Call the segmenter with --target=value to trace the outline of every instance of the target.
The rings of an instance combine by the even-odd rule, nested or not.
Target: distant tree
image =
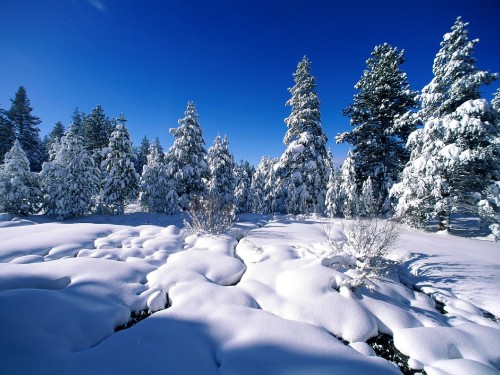
[[[408,160],[409,154],[405,148],[408,136],[416,127],[417,122],[411,114],[417,105],[416,97],[417,93],[410,90],[406,74],[399,68],[404,62],[404,50],[400,52],[395,48],[386,43],[382,45],[377,45],[366,62],[368,68],[355,86],[358,91],[354,97],[354,101],[344,111],[344,115],[350,117],[350,122],[353,129],[340,135],[336,139],[337,143],[348,142],[353,146],[352,154],[355,164],[358,188],[361,188],[361,183],[370,177],[373,184],[373,194],[377,197],[376,212],[384,213],[390,210],[388,193],[393,183],[397,181],[400,172]]]
[[[500,113],[500,88],[498,89],[497,89],[495,93],[491,103],[494,110],[495,110]]]
[[[258,165],[252,178],[251,190],[252,192],[252,211],[254,212],[266,214],[274,213],[276,210],[276,177],[274,167],[277,163],[279,159],[274,159],[267,157],[263,157]]]
[[[122,115],[118,120],[120,122],[115,128],[111,135],[108,146],[104,152],[105,157],[102,163],[102,169],[104,173],[104,177],[101,185],[100,204],[99,211],[103,213],[114,214],[122,214],[127,203],[136,198],[138,191],[140,178],[135,169],[136,156],[133,151],[129,133],[124,124],[125,120]]]
[[[25,88],[21,86],[16,93],[14,99],[11,99],[11,107],[7,112],[7,116],[14,127],[16,136],[19,141],[21,146],[28,158],[32,170],[37,172],[41,170],[42,163],[45,158],[44,148],[39,134],[40,130],[38,126],[42,121],[37,117],[32,115],[32,108]]]
[[[252,177],[255,171],[254,167],[250,165],[248,161],[241,161],[235,167],[235,190],[234,195],[236,207],[238,213],[247,213],[252,212]]]
[[[168,167],[175,181],[176,190],[180,200],[180,205],[182,209],[186,209],[191,197],[205,194],[206,190],[206,185],[209,175],[209,170],[206,158],[205,142],[203,138],[202,128],[199,123],[197,111],[193,102],[188,102],[184,118],[180,119],[178,128],[171,128],[170,132],[175,138],[173,146],[169,149],[167,157]]]
[[[207,185],[210,196],[216,197],[218,202],[222,204],[234,204],[235,192],[235,177],[234,172],[235,166],[234,157],[230,152],[228,146],[228,140],[226,136],[222,139],[219,134],[215,139],[213,145],[209,149],[207,155],[207,160],[210,172],[210,177]]]
[[[43,142],[46,154],[49,155],[52,147],[55,143],[59,143],[61,139],[65,134],[65,128],[61,121],[57,121],[59,122],[56,122],[53,128],[50,133],[46,136],[44,137]]]
[[[346,218],[352,218],[357,216],[359,212],[359,197],[357,192],[355,160],[352,152],[350,150],[343,164],[341,170],[341,180],[339,190],[339,199],[338,199],[341,215]]]
[[[375,214],[375,208],[376,202],[373,195],[373,191],[371,177],[367,177],[369,178],[363,182],[362,188],[359,205],[359,212],[361,216],[370,217]]]
[[[4,164],[0,166],[0,212],[10,213],[16,215],[28,215],[34,213],[39,210],[40,194],[38,179],[38,174],[30,171],[29,161],[19,141],[17,139],[11,148],[5,155],[4,160]]]
[[[85,147],[93,155],[97,165],[99,166],[103,158],[101,154],[106,147],[108,146],[109,138],[113,130],[113,123],[105,114],[102,106],[99,105],[91,111],[89,115],[82,114],[83,135]]]
[[[81,136],[84,137],[84,130],[83,117],[84,115],[80,112],[78,108],[75,108],[72,115],[71,120],[71,125],[73,128],[72,132]]]
[[[292,202],[291,198],[287,198],[287,194],[293,182],[298,198],[302,202],[298,205],[300,213],[315,212],[322,212],[324,208],[327,182],[328,182],[327,153],[325,146],[327,138],[322,128],[319,107],[320,103],[316,91],[316,79],[311,74],[311,62],[305,55],[298,65],[296,71],[293,75],[296,84],[289,90],[292,96],[286,104],[291,107],[291,115],[284,120],[288,129],[284,138],[284,143],[287,147],[280,159],[277,169],[278,211],[283,212],[291,211],[285,207],[285,201]]]
[[[340,201],[340,189],[341,175],[339,170],[332,169],[330,174],[328,183],[327,188],[325,208],[325,212],[328,217],[332,217],[336,216],[340,214],[339,199]]]
[[[151,144],[146,136],[144,136],[139,147],[135,150],[135,152],[137,156],[136,171],[140,174],[143,170],[143,166],[147,164],[148,160],[148,154],[149,154],[151,150],[150,149]],[[161,147],[158,140],[157,145]]]
[[[460,106],[467,101],[481,98],[480,85],[489,84],[498,78],[497,74],[479,70],[475,65],[476,60],[473,56],[473,49],[480,39],[469,40],[467,27],[468,23],[463,22],[459,16],[449,32],[445,34],[441,43],[441,47],[435,58],[433,68],[434,77],[430,83],[423,88],[420,96],[422,107],[419,116],[424,124],[432,118],[442,118],[446,115],[450,115]]]
[[[0,108],[0,160],[4,160],[3,159],[5,155],[11,148],[13,144],[16,137],[15,135],[15,131],[13,123],[9,120],[6,114],[5,110]]]
[[[56,215],[60,220],[71,217],[85,214],[89,212],[95,202],[95,198],[99,192],[100,176],[100,172],[94,162],[93,158],[90,154],[84,147],[83,138],[76,132],[79,130],[72,125],[67,133],[60,138],[59,146],[52,156],[50,161],[43,164],[42,170],[40,174],[42,189],[44,196],[44,203],[47,214]]]
[[[144,165],[140,183],[140,189],[139,202],[142,208],[146,212],[157,212],[171,214],[179,212],[179,203],[173,180],[169,178],[166,167],[165,158],[158,139],[151,143],[146,165]]]

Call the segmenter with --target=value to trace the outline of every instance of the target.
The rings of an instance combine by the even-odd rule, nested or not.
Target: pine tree
[[[83,114],[79,111],[78,107],[74,109],[71,119],[71,122],[72,132],[81,136],[84,137],[84,133]]]
[[[416,122],[411,114],[417,104],[416,99],[417,93],[410,90],[406,74],[399,68],[404,62],[404,50],[400,52],[388,44],[383,44],[375,47],[366,63],[368,68],[355,86],[358,91],[354,97],[354,102],[344,110],[344,115],[350,117],[350,123],[354,128],[349,132],[345,132],[336,138],[337,143],[347,142],[352,145],[359,187],[361,183],[370,177],[373,184],[373,192],[377,199],[376,211],[384,213],[389,209],[388,192],[393,183],[398,180],[398,175],[408,160],[409,154],[405,148],[408,136],[415,128]]]
[[[500,128],[491,105],[484,99],[466,101],[451,114],[439,119],[432,119],[427,122],[423,129],[419,129],[411,135],[408,144],[412,151],[410,161],[402,172],[402,181],[394,187],[391,192],[398,200],[395,214],[410,225],[423,228],[430,219],[438,217],[440,230],[450,230],[450,213],[458,211],[468,211],[479,215],[488,210],[477,204],[487,198],[492,182],[500,180]]]
[[[325,212],[328,217],[334,217],[340,214],[339,200],[340,188],[340,182],[341,178],[340,171],[332,169],[330,174],[328,183],[327,188],[326,200],[325,205]]]
[[[354,157],[352,151],[349,151],[348,155],[341,168],[341,181],[339,189],[339,201],[338,199],[341,214],[346,218],[352,218],[357,216],[359,212],[359,199],[357,191],[356,179],[356,173]]]
[[[142,208],[146,212],[156,212],[169,214],[173,214],[179,212],[179,204],[173,181],[169,178],[166,167],[164,154],[158,139],[151,143],[146,165],[144,165],[140,183],[140,189],[139,202]]]
[[[372,217],[375,213],[375,200],[373,194],[373,189],[372,184],[371,177],[367,177],[369,178],[363,182],[362,190],[360,200],[360,216]]]
[[[193,196],[200,195],[204,195],[206,191],[206,182],[209,176],[209,169],[206,160],[206,153],[202,130],[199,124],[198,115],[194,103],[188,102],[184,118],[179,120],[179,128],[170,128],[170,133],[174,136],[175,140],[167,155],[168,167],[172,174],[175,181],[176,189],[180,202],[181,209],[186,209],[189,202]]]
[[[223,205],[227,204],[231,205],[234,204],[235,182],[235,178],[234,174],[235,164],[233,155],[229,151],[227,137],[221,138],[219,134],[215,139],[213,146],[208,149],[207,160],[210,172],[210,177],[208,183],[208,193]]]
[[[109,139],[113,129],[113,123],[105,114],[102,106],[99,105],[91,111],[89,115],[82,114],[83,134],[85,148],[92,153],[98,167],[103,159],[101,154],[108,145]]]
[[[275,165],[278,163],[278,159],[274,159],[267,157],[263,157],[258,165],[252,178],[251,190],[252,192],[252,211],[257,213],[270,214],[276,212],[276,177],[274,169]]]
[[[0,108],[0,160],[4,160],[3,159],[5,155],[11,148],[15,140],[15,130],[13,125],[6,115],[6,111]]]
[[[137,160],[136,167],[136,171],[141,174],[143,170],[143,166],[147,164],[148,162],[148,156],[151,150],[150,149],[151,144],[146,136],[144,136],[139,147],[139,148],[136,149]],[[158,139],[154,142],[158,141],[156,146],[160,146]]]
[[[422,108],[419,114],[423,124],[433,118],[441,118],[452,113],[466,101],[480,99],[480,85],[488,84],[497,79],[499,75],[479,70],[475,67],[476,60],[473,56],[473,49],[480,39],[469,40],[467,27],[468,23],[463,22],[459,16],[449,32],[445,34],[441,43],[441,47],[435,58],[433,68],[434,77],[430,83],[422,89],[421,99],[422,103]]]
[[[40,171],[43,162],[45,158],[44,148],[39,134],[40,130],[38,126],[41,122],[39,118],[31,114],[32,108],[25,88],[21,86],[16,93],[14,99],[11,99],[12,106],[7,113],[8,118],[14,127],[16,136],[19,141],[22,148],[28,157],[31,169],[36,172]]]
[[[81,215],[88,213],[91,209],[99,192],[100,174],[100,170],[95,166],[93,158],[84,147],[83,138],[76,132],[79,130],[72,125],[66,135],[62,136],[59,145],[51,158],[49,162],[44,163],[40,176],[45,205],[48,214],[56,215],[61,220],[69,217]]]
[[[105,150],[105,157],[102,163],[102,169],[104,173],[104,178],[101,184],[100,205],[99,210],[103,213],[116,214],[122,214],[127,203],[136,198],[138,191],[140,177],[135,170],[134,163],[137,157],[133,152],[132,146],[128,130],[124,125],[125,119],[121,116],[118,124],[111,135],[108,146]]]
[[[494,110],[495,110],[500,113],[500,88],[498,89],[497,89],[495,93],[491,103]]]
[[[328,179],[327,154],[325,146],[327,138],[322,129],[319,108],[320,103],[315,90],[316,86],[316,79],[311,74],[311,64],[308,58],[304,57],[299,63],[296,71],[293,75],[296,84],[289,90],[292,96],[285,104],[291,107],[291,115],[284,120],[288,129],[284,138],[284,143],[287,147],[280,160],[277,170],[278,179],[277,186],[279,195],[277,208],[279,212],[287,212],[285,201],[291,201],[286,198],[288,189],[293,182],[299,198],[305,200],[298,205],[302,208],[300,213],[317,212],[323,212]]]
[[[0,166],[0,211],[17,215],[28,215],[34,213],[39,210],[40,196],[38,174],[30,171],[29,161],[19,141],[17,139],[11,148],[5,155],[4,160],[4,164]]]
[[[235,191],[234,195],[236,207],[238,213],[247,213],[252,212],[252,197],[253,193],[251,189],[252,183],[252,177],[255,171],[254,167],[250,165],[248,161],[240,161],[240,163],[235,166]]]
[[[61,138],[65,135],[65,128],[61,121],[57,121],[59,122],[56,122],[53,128],[50,133],[46,136],[44,137],[43,142],[45,150],[45,153],[50,156],[51,149],[54,144],[55,143],[60,143]]]

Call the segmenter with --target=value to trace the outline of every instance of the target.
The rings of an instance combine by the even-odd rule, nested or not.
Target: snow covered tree
[[[248,213],[252,211],[252,197],[253,193],[251,188],[252,182],[252,177],[255,171],[254,167],[250,165],[248,161],[242,161],[237,165],[235,167],[235,190],[234,195],[236,207],[238,213]]]
[[[489,84],[498,78],[497,74],[479,70],[475,65],[476,60],[473,56],[473,49],[480,39],[469,40],[467,27],[468,23],[463,22],[459,16],[449,32],[445,34],[441,43],[441,47],[435,58],[433,68],[434,77],[430,83],[423,88],[420,96],[422,107],[419,116],[424,124],[432,118],[441,118],[452,113],[466,101],[481,98],[480,89],[481,84]]]
[[[327,188],[325,208],[325,212],[328,217],[333,217],[339,214],[339,202],[340,186],[340,182],[341,178],[340,171],[332,169],[330,174],[328,183]]]
[[[0,166],[0,212],[10,213],[16,215],[28,215],[37,211],[39,207],[40,199],[40,194],[38,178],[38,174],[30,171],[29,161],[19,141],[17,139],[11,148],[5,155],[4,160],[4,164]]]
[[[32,108],[25,88],[21,86],[16,93],[14,99],[11,99],[12,104],[10,109],[7,112],[7,116],[14,127],[16,136],[19,141],[21,146],[28,158],[32,170],[37,172],[41,170],[42,164],[45,158],[44,148],[39,134],[40,130],[38,126],[42,121],[37,117],[32,115]]]
[[[5,110],[0,108],[0,160],[3,160],[5,153],[9,151],[13,144],[15,140],[15,130],[13,125],[6,115]]]
[[[102,158],[101,153],[108,145],[109,140],[113,127],[112,122],[105,114],[102,106],[99,105],[91,111],[89,115],[82,114],[83,134],[84,142],[86,149],[92,153],[95,159],[97,165],[100,165]]]
[[[77,134],[83,137],[84,136],[83,119],[82,114],[79,110],[78,108],[75,108],[72,115],[71,120],[72,133]]]
[[[44,137],[43,142],[46,154],[49,155],[52,147],[54,143],[59,143],[61,139],[65,134],[65,128],[61,121],[57,121],[59,122],[56,122],[53,128],[50,133],[46,136]]]
[[[491,103],[494,109],[495,110],[500,113],[500,89],[497,89],[495,93]]]
[[[88,213],[91,209],[99,192],[100,175],[100,171],[95,164],[93,158],[90,154],[84,147],[83,139],[77,132],[77,128],[71,126],[69,131],[62,137],[56,150],[54,150],[50,161],[43,164],[42,170],[40,174],[42,189],[44,196],[44,204],[48,214],[56,215],[61,220],[69,217],[81,215]]]
[[[373,189],[372,184],[371,177],[367,177],[369,178],[363,182],[362,190],[360,198],[360,215],[369,217],[375,215],[375,200],[373,194]]]
[[[221,204],[234,204],[235,182],[235,178],[234,174],[235,164],[233,155],[229,152],[228,145],[228,140],[226,136],[222,139],[219,135],[215,138],[213,146],[208,149],[207,160],[210,172],[210,177],[208,183],[208,192],[213,197],[217,197]]]
[[[467,100],[452,113],[441,118],[431,118],[422,129],[418,129],[409,137],[408,146],[412,150],[411,159],[403,171],[401,182],[393,187],[391,192],[398,200],[396,215],[409,225],[423,228],[430,219],[438,217],[440,230],[450,230],[450,213],[458,211],[469,211],[479,215],[488,211],[484,207],[492,182],[500,180],[500,126],[491,105],[485,99]]]
[[[108,146],[104,153],[105,157],[101,166],[104,173],[104,177],[101,184],[100,203],[99,211],[103,213],[116,214],[122,214],[126,204],[136,197],[138,190],[140,177],[135,170],[134,162],[136,161],[136,156],[133,151],[129,133],[124,124],[123,115],[119,120],[120,122],[112,133],[109,142]]]
[[[252,197],[252,211],[258,213],[268,214],[276,212],[276,176],[274,168],[278,161],[278,159],[274,159],[267,157],[263,157],[258,165],[252,178],[251,190],[253,194]]]
[[[173,214],[179,212],[179,203],[173,180],[169,178],[166,167],[165,158],[158,139],[151,143],[147,159],[147,163],[143,166],[143,170],[140,183],[140,189],[139,202],[142,208],[146,212],[157,212],[169,214]]]
[[[370,177],[373,184],[373,194],[377,197],[376,212],[385,212],[389,210],[388,193],[391,186],[398,179],[398,175],[408,160],[409,154],[405,148],[408,135],[415,129],[416,122],[411,114],[413,109],[417,106],[416,98],[417,93],[410,90],[406,74],[399,68],[404,62],[404,49],[400,53],[397,48],[386,43],[381,45],[377,45],[366,62],[368,68],[355,86],[358,91],[354,97],[354,102],[344,110],[344,115],[350,117],[350,123],[354,128],[349,132],[343,133],[336,138],[337,143],[348,142],[353,146],[352,154],[354,159],[359,188],[361,183]]]
[[[149,154],[151,150],[150,149],[151,144],[146,136],[144,136],[139,147],[135,151],[137,156],[136,171],[141,174],[143,170],[143,166],[147,164],[148,160],[148,154]],[[159,140],[156,145],[159,146]]]
[[[186,209],[192,196],[205,194],[206,190],[206,185],[209,175],[209,170],[206,158],[205,142],[203,138],[202,128],[199,124],[198,115],[195,106],[193,102],[188,102],[184,118],[179,120],[179,128],[170,128],[170,133],[174,136],[175,140],[173,145],[169,150],[167,157],[168,165],[169,170],[172,172],[180,202],[181,209]]]
[[[294,184],[298,199],[304,201],[300,203],[300,213],[317,212],[323,212],[328,179],[327,154],[325,146],[327,138],[322,128],[319,108],[320,104],[316,91],[316,79],[311,74],[311,62],[305,55],[298,65],[295,73],[293,74],[295,85],[289,89],[291,97],[286,103],[291,109],[291,115],[284,120],[288,129],[284,138],[284,143],[287,147],[280,159],[277,169],[278,212],[288,212],[284,201],[291,202],[291,198],[287,198],[287,192],[292,183]]]
[[[339,198],[338,200],[341,214],[346,218],[352,218],[357,216],[359,211],[359,199],[357,191],[356,178],[356,173],[354,157],[352,151],[350,150],[347,157],[342,166],[341,171],[341,180],[339,190]]]

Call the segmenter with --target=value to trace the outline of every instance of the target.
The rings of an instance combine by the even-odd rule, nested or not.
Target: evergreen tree
[[[375,214],[375,200],[373,194],[373,189],[372,184],[371,177],[368,177],[368,179],[364,181],[361,194],[360,201],[360,215],[370,217]]]
[[[50,133],[46,136],[44,138],[43,142],[46,154],[50,156],[51,149],[55,142],[56,143],[60,143],[61,138],[65,135],[65,128],[61,121],[57,121],[59,122],[56,122],[53,128]]]
[[[439,119],[434,117],[426,123],[423,129],[419,129],[411,135],[408,145],[412,151],[411,159],[403,171],[401,182],[395,186],[391,192],[398,200],[395,214],[410,225],[423,228],[430,219],[438,217],[440,230],[448,230],[450,226],[450,213],[458,211],[468,211],[480,215],[488,211],[485,207],[492,182],[500,180],[500,127],[494,111],[490,104],[484,99],[466,101],[451,114]]]
[[[311,64],[308,58],[304,57],[299,63],[296,71],[293,75],[296,84],[289,90],[292,96],[285,104],[291,107],[291,115],[284,120],[288,129],[284,138],[284,143],[287,147],[280,160],[277,169],[278,178],[277,183],[279,198],[277,210],[281,212],[287,212],[285,201],[291,202],[291,198],[286,198],[289,187],[293,183],[297,192],[297,196],[304,200],[299,205],[301,213],[314,212],[323,212],[328,179],[327,154],[325,146],[327,138],[322,129],[319,108],[320,103],[315,90],[316,86],[316,79],[311,74]]]
[[[341,171],[341,181],[339,189],[339,201],[338,199],[341,214],[346,218],[352,218],[357,216],[359,212],[359,199],[357,191],[355,161],[352,151],[350,150],[347,157],[342,166]]]
[[[340,214],[339,200],[341,175],[340,175],[339,171],[332,168],[329,178],[327,189],[326,199],[325,206],[325,212],[328,217],[334,217]]]
[[[17,215],[28,215],[37,211],[39,207],[40,199],[40,194],[38,178],[38,174],[30,171],[29,161],[19,141],[16,140],[11,148],[5,155],[4,160],[4,164],[0,166],[0,211]]]
[[[45,158],[44,148],[39,134],[40,130],[38,126],[41,122],[39,118],[32,115],[32,108],[25,88],[21,86],[16,93],[14,99],[11,99],[12,106],[7,113],[7,116],[14,128],[16,136],[19,141],[22,148],[28,157],[30,164],[32,170],[37,172],[41,170],[42,164]]]
[[[105,157],[102,163],[102,167],[104,174],[104,178],[101,184],[100,205],[99,209],[102,213],[117,214],[122,214],[127,203],[136,198],[138,191],[140,177],[135,170],[134,162],[136,161],[136,156],[133,151],[129,133],[124,124],[125,120],[122,115],[119,120],[120,124],[116,126],[111,135],[108,146],[105,150]]]
[[[101,153],[108,145],[109,139],[113,129],[113,123],[105,114],[102,106],[99,105],[91,111],[89,115],[82,114],[82,120],[84,144],[86,149],[91,152],[95,159],[96,165],[100,166],[102,159]]]
[[[0,108],[0,160],[4,160],[3,159],[5,155],[11,148],[15,140],[15,130],[12,122],[8,118],[5,111]]]
[[[208,182],[208,193],[223,205],[227,204],[234,205],[235,185],[235,178],[234,174],[235,164],[233,155],[229,151],[227,137],[221,138],[219,134],[215,139],[213,146],[208,149],[207,160],[210,172],[210,178]]]
[[[252,211],[257,213],[270,214],[276,212],[276,177],[274,169],[275,165],[278,163],[278,159],[274,159],[267,157],[263,157],[258,165],[252,178],[251,190],[252,192]]]
[[[493,109],[500,113],[500,88],[498,89],[497,89],[495,93],[491,103],[493,107]]]
[[[100,175],[99,169],[95,166],[93,158],[84,147],[83,138],[76,132],[79,130],[72,125],[66,135],[62,136],[56,151],[54,151],[50,161],[43,164],[43,168],[40,174],[45,206],[48,214],[56,215],[61,220],[66,218],[85,214],[89,212],[99,191]]]
[[[178,197],[173,182],[169,177],[167,172],[164,155],[158,139],[151,143],[146,165],[144,165],[140,183],[140,189],[139,202],[142,208],[146,212],[157,212],[171,214],[179,212],[179,206]]]
[[[251,189],[252,183],[252,177],[255,171],[254,167],[250,165],[248,161],[240,161],[240,163],[235,166],[235,191],[234,195],[236,207],[238,213],[247,213],[252,212],[252,196],[253,194]]]
[[[469,40],[467,27],[468,23],[463,22],[459,16],[449,32],[445,34],[441,43],[441,47],[435,58],[433,68],[434,77],[430,83],[422,89],[421,99],[422,103],[422,108],[419,114],[423,124],[433,118],[441,118],[452,113],[466,101],[480,99],[480,85],[488,84],[497,79],[499,75],[479,70],[475,67],[476,60],[473,56],[473,49],[480,39]]]
[[[151,150],[150,149],[151,144],[146,136],[144,136],[139,147],[139,148],[136,149],[137,160],[136,167],[136,171],[141,174],[143,170],[143,166],[147,164],[148,162],[148,156]],[[158,142],[156,147],[161,147],[159,143],[158,139],[154,142]]]
[[[185,210],[189,202],[193,196],[200,195],[204,195],[206,190],[206,182],[209,176],[209,170],[206,158],[205,142],[203,138],[202,130],[199,124],[198,115],[194,103],[188,102],[184,118],[179,120],[179,128],[170,128],[170,133],[174,136],[175,140],[173,145],[169,150],[167,157],[168,161],[168,167],[175,181],[176,189],[180,202],[180,207]]]
[[[416,123],[411,114],[416,105],[416,92],[410,91],[406,74],[399,68],[404,62],[404,50],[399,53],[398,49],[387,44],[375,46],[370,58],[366,62],[368,68],[355,86],[358,91],[354,97],[354,102],[344,110],[344,115],[350,117],[350,123],[354,128],[349,132],[345,132],[336,138],[337,143],[348,142],[353,146],[353,157],[355,161],[356,173],[359,179],[356,183],[360,184],[370,177],[373,184],[373,193],[378,199],[375,211],[384,213],[389,210],[388,190],[397,179],[400,172],[408,160],[409,156],[405,146],[409,134],[415,129]]]
[[[83,116],[84,116],[79,110],[77,106],[73,112],[71,119],[71,121],[72,133],[80,135],[80,136],[84,137],[84,131]]]

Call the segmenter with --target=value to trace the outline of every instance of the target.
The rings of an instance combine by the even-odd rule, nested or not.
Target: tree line
[[[423,227],[431,220],[438,219],[441,230],[450,228],[450,214],[456,211],[472,212],[491,224],[497,223],[500,204],[500,89],[491,102],[481,98],[480,87],[496,80],[499,75],[477,69],[473,51],[478,39],[469,40],[467,24],[459,17],[443,39],[433,65],[434,79],[419,92],[410,89],[406,73],[400,68],[404,62],[404,51],[385,43],[375,47],[357,84],[353,101],[344,111],[353,129],[335,137],[337,143],[350,143],[351,149],[341,168],[334,167],[321,122],[320,105],[310,61],[306,56],[298,63],[287,104],[292,111],[285,121],[287,130],[283,140],[286,147],[280,158],[263,157],[256,169],[245,162],[236,163],[229,149],[227,137],[218,136],[207,151],[195,105],[190,101],[178,127],[169,130],[175,139],[173,144],[165,153],[157,139],[151,142],[145,137],[137,149],[132,146],[123,115],[116,119],[108,119],[99,105],[88,116],[76,110],[69,130],[59,123],[42,142],[38,134],[39,119],[32,115],[25,89],[20,87],[9,111],[2,111],[0,117],[1,155],[5,154],[4,163],[0,168],[0,210],[20,214],[42,211],[63,218],[90,212],[120,214],[127,203],[137,201],[145,211],[172,213],[187,209],[195,197],[212,197],[222,205],[233,205],[236,212],[304,214],[314,213],[345,217],[380,215],[395,215],[410,226]]]

